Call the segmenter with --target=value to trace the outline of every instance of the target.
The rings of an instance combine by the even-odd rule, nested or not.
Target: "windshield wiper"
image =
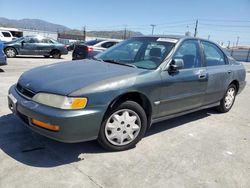
[[[102,61],[110,63],[122,65],[131,67],[136,68],[138,67],[134,65],[129,63],[123,63],[116,60],[110,59],[104,59],[106,60],[102,60]]]

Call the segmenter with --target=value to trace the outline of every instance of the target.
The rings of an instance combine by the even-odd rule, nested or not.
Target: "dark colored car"
[[[219,112],[227,112],[232,108],[237,94],[241,92],[245,86],[246,71],[243,65],[225,54],[223,50],[215,43],[201,39],[189,37],[167,36],[146,36],[132,38],[122,42],[95,57],[95,60],[85,60],[44,66],[25,72],[20,78],[17,83],[9,89],[9,108],[30,128],[36,132],[56,140],[64,142],[78,142],[97,139],[101,145],[110,150],[120,151],[134,147],[139,140],[143,137],[147,129],[154,123],[206,108],[216,107]]]
[[[0,40],[0,66],[5,65],[7,65],[7,61],[6,56],[3,51],[4,46],[2,42]]]
[[[17,55],[42,55],[47,58],[51,56],[55,58],[60,58],[62,54],[63,55],[64,55],[68,54],[67,47],[63,44],[59,43],[56,41],[52,39],[43,37],[35,36],[30,36],[26,37],[22,37],[13,41],[4,43],[5,47],[4,46],[4,51],[7,56],[7,57],[12,58],[16,56]]]
[[[79,43],[74,45],[74,50],[72,54],[72,60],[87,59],[87,58],[90,59],[92,58],[99,53],[102,52],[111,47],[119,42],[118,40],[101,40],[97,39],[99,40],[91,40],[84,43]]]

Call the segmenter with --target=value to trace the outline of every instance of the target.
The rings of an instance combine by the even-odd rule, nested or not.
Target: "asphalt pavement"
[[[60,59],[26,56],[8,59],[8,65],[0,68],[0,104],[0,187],[36,188],[51,187],[101,187],[106,188],[127,187],[162,187],[179,188],[186,187],[194,188],[206,187],[210,188],[233,187],[246,188],[250,187],[250,117],[249,113],[250,99],[250,63],[244,63],[247,70],[247,84],[245,90],[238,96],[232,109],[229,113],[221,114],[211,109],[200,111],[153,125],[144,138],[138,143],[136,148],[121,152],[107,152],[99,146],[96,141],[72,144],[67,144],[54,141],[34,133],[24,126],[19,119],[12,115],[7,106],[7,93],[10,86],[15,83],[21,74],[27,70],[38,66],[70,60],[71,54]]]

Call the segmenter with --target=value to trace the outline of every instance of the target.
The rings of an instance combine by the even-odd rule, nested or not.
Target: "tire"
[[[56,59],[60,59],[61,58],[61,54],[59,50],[53,50],[51,53],[52,57]]]
[[[235,85],[234,84],[230,84],[223,98],[221,99],[220,104],[217,108],[217,112],[218,111],[222,113],[225,113],[229,111],[232,107],[234,103],[236,97],[237,91],[237,89]]]
[[[44,55],[45,58],[49,58],[51,56],[49,55]]]
[[[16,49],[12,47],[8,47],[4,50],[5,52],[5,53],[8,58],[12,58],[16,57],[17,53]]]
[[[101,146],[110,151],[121,151],[133,148],[144,136],[147,129],[147,118],[145,112],[141,106],[137,103],[133,101],[127,101],[115,107],[106,113],[100,129],[98,137],[98,141]]]

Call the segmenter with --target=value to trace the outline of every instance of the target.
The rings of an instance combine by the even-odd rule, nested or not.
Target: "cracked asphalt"
[[[190,187],[209,187],[213,188],[230,187],[246,188],[250,186],[250,119],[249,112],[250,100],[249,96],[250,90],[250,63],[244,63],[247,70],[247,85],[245,89],[236,99],[234,106],[230,112],[225,114],[220,114],[212,109],[200,111],[153,125],[143,140],[132,150],[120,152],[107,152],[100,147],[96,141],[72,144],[66,144],[51,140],[32,132],[22,124],[20,120],[11,114],[7,106],[7,92],[9,87],[16,82],[21,73],[31,68],[60,61],[66,61],[71,59],[71,53],[60,60],[31,56],[8,59],[8,66],[0,67],[4,72],[0,72],[0,187],[23,187],[27,188],[52,187],[124,187],[169,187],[173,188]]]

